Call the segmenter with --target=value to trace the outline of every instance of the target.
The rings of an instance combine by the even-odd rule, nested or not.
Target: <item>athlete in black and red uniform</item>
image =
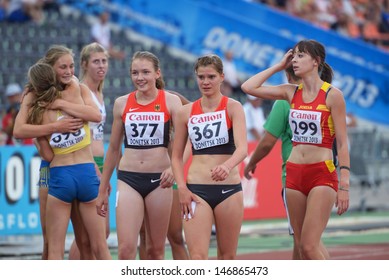
[[[147,244],[146,259],[164,259],[165,242],[167,234],[172,201],[172,187],[174,180],[168,150],[170,122],[175,119],[178,111],[182,105],[180,99],[175,95],[163,90],[164,86],[158,59],[154,54],[146,51],[135,52],[132,60],[130,72],[133,83],[137,90],[116,99],[113,110],[114,118],[109,146],[104,165],[97,204],[99,215],[106,215],[105,208],[109,193],[109,181],[115,168],[117,167],[116,219],[118,242],[118,259],[135,259],[137,253],[138,237],[143,219],[149,240]],[[124,151],[121,155],[121,145],[124,140]]]
[[[238,168],[239,163],[243,161],[247,154],[247,143],[244,111],[242,105],[237,101],[222,95],[220,88],[224,78],[222,61],[215,55],[206,55],[198,59],[195,66],[197,81],[202,97],[191,104],[184,105],[180,111],[176,126],[172,160],[173,169],[179,192],[182,213],[184,218],[184,230],[189,253],[191,259],[207,259],[213,219],[215,223],[219,259],[235,259],[243,214],[243,198],[240,175]],[[184,175],[184,166],[183,157],[186,144],[188,139],[190,140],[193,154],[186,179]]]

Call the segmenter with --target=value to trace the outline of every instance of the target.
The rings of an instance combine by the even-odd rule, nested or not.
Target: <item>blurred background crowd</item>
[[[254,2],[259,2],[288,13],[294,16],[310,22],[318,27],[329,30],[333,30],[345,36],[355,39],[362,40],[372,43],[389,52],[389,0],[377,0],[373,1],[369,0],[251,0]]]

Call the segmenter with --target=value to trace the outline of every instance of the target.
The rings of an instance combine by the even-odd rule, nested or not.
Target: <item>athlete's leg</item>
[[[52,259],[59,260],[64,258],[64,253],[66,234],[70,218],[71,204],[62,201],[58,199],[51,195],[48,195],[47,199],[46,214],[46,224],[48,243],[48,259]]]
[[[95,256],[93,255],[89,238],[81,217],[79,207],[79,201],[76,200],[72,202],[71,220],[75,237],[70,248],[69,253],[69,260],[88,260],[95,259]]]
[[[95,200],[86,203],[82,202],[79,203],[79,210],[82,221],[85,228],[90,241],[90,245],[92,249],[93,255],[99,260],[107,260],[111,259],[111,257],[106,239],[105,224],[105,218],[97,215],[96,211]]]
[[[46,187],[40,187],[39,190],[39,195],[40,215],[40,219],[42,232],[43,238],[43,245],[42,260],[47,260],[48,258],[48,244],[46,226],[46,207],[48,192],[48,188]]]
[[[158,187],[146,196],[145,201],[145,222],[146,234],[147,238],[146,243],[147,259],[164,259],[165,245],[169,223],[171,210],[172,200],[172,188],[165,188],[165,189]]]
[[[306,202],[307,198],[304,194],[299,191],[287,188],[286,189],[286,194],[288,210],[291,225],[293,229],[294,234],[293,239],[294,237],[294,244],[293,259],[301,259],[301,252],[300,248],[301,240],[301,233],[303,225],[306,209]]]
[[[146,249],[147,243],[147,236],[145,226],[145,222],[143,221],[139,234],[139,259],[142,260],[147,260],[147,253]]]
[[[118,243],[118,258],[122,260],[127,259],[136,259],[139,232],[143,222],[144,216],[144,202],[142,196],[135,190],[122,181],[118,179],[117,187],[116,220]]]
[[[307,200],[307,207],[301,234],[301,243],[302,255],[304,259],[326,259],[322,252],[323,248],[320,247],[321,237],[328,223],[336,198],[336,191],[327,186],[319,186],[312,189],[309,194]]]
[[[167,236],[172,250],[173,259],[178,260],[187,260],[189,257],[185,244],[183,236],[183,229],[182,222],[180,205],[179,201],[178,190],[173,190],[173,200],[170,218],[168,232]]]
[[[214,210],[215,223],[216,229],[216,233],[218,248],[218,259],[235,259],[237,250],[239,237],[242,223],[244,210],[243,203],[243,192],[241,191],[234,194],[223,201],[216,206]]]
[[[188,220],[183,220],[183,225],[185,234],[185,238],[187,245],[190,259],[195,260],[203,260],[208,259],[208,255],[211,233],[213,221],[213,211],[207,202],[200,197],[197,198],[200,202],[196,204],[194,215],[195,216]]]

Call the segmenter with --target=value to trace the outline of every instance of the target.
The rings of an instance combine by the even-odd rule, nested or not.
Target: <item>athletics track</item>
[[[328,225],[323,235],[322,239],[330,254],[332,260],[389,260],[389,209],[370,211],[365,212],[353,211],[348,212],[340,217],[335,214],[331,217]],[[278,219],[274,220],[267,220],[245,221],[242,227],[238,247],[237,258],[249,260],[255,259],[262,260],[286,260],[291,259],[292,253],[293,239],[288,234],[287,224],[285,219]],[[36,236],[22,236],[0,237],[0,259],[39,259],[42,246],[42,237],[38,235]],[[113,258],[117,260],[117,235],[112,231],[108,241]],[[216,255],[216,240],[213,235],[211,239],[209,253],[210,259],[215,259]],[[165,259],[172,259],[170,247],[167,242]],[[68,249],[73,239],[73,235],[69,235],[66,241],[66,246]],[[385,200],[387,204],[389,200]]]

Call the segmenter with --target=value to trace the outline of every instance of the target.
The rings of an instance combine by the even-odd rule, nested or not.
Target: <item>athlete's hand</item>
[[[174,176],[171,167],[168,168],[162,172],[160,179],[161,179],[160,183],[160,187],[163,188],[169,188],[173,186],[174,182]]]
[[[51,101],[51,103],[44,106],[45,107],[48,109],[53,110],[62,110],[62,104],[65,102],[60,98],[55,99],[52,103]],[[45,104],[41,104],[42,106]]]
[[[55,122],[56,132],[61,133],[74,133],[81,129],[83,127],[84,123],[82,119],[69,117],[67,116],[58,120]]]
[[[246,178],[250,180],[252,177],[252,176],[255,172],[256,168],[256,164],[251,164],[250,162],[245,166],[244,171],[244,175]]]
[[[222,165],[218,165],[212,169],[211,170],[211,176],[212,180],[217,181],[223,181],[228,177],[230,172],[230,168],[225,165],[226,164],[220,164]]]
[[[336,214],[341,215],[347,211],[349,207],[349,183],[341,179],[339,183],[339,186],[337,194],[337,197],[335,205],[338,209]]]
[[[340,190],[338,190],[336,204],[335,204],[338,209],[337,210],[337,214],[340,215],[341,215],[347,211],[349,206],[349,196],[348,192]]]
[[[108,199],[109,195],[108,194],[108,189],[110,188],[102,188],[100,184],[99,192],[98,196],[96,200],[96,208],[97,214],[103,217],[106,217],[108,210]]]
[[[278,64],[283,70],[288,68],[288,67],[292,65],[292,61],[293,57],[294,54],[292,49],[289,49],[285,54],[281,60]]]
[[[195,194],[192,193],[186,186],[182,187],[178,186],[179,196],[181,211],[181,217],[185,220],[187,221],[193,218],[194,218],[195,212],[195,205],[200,202]]]

